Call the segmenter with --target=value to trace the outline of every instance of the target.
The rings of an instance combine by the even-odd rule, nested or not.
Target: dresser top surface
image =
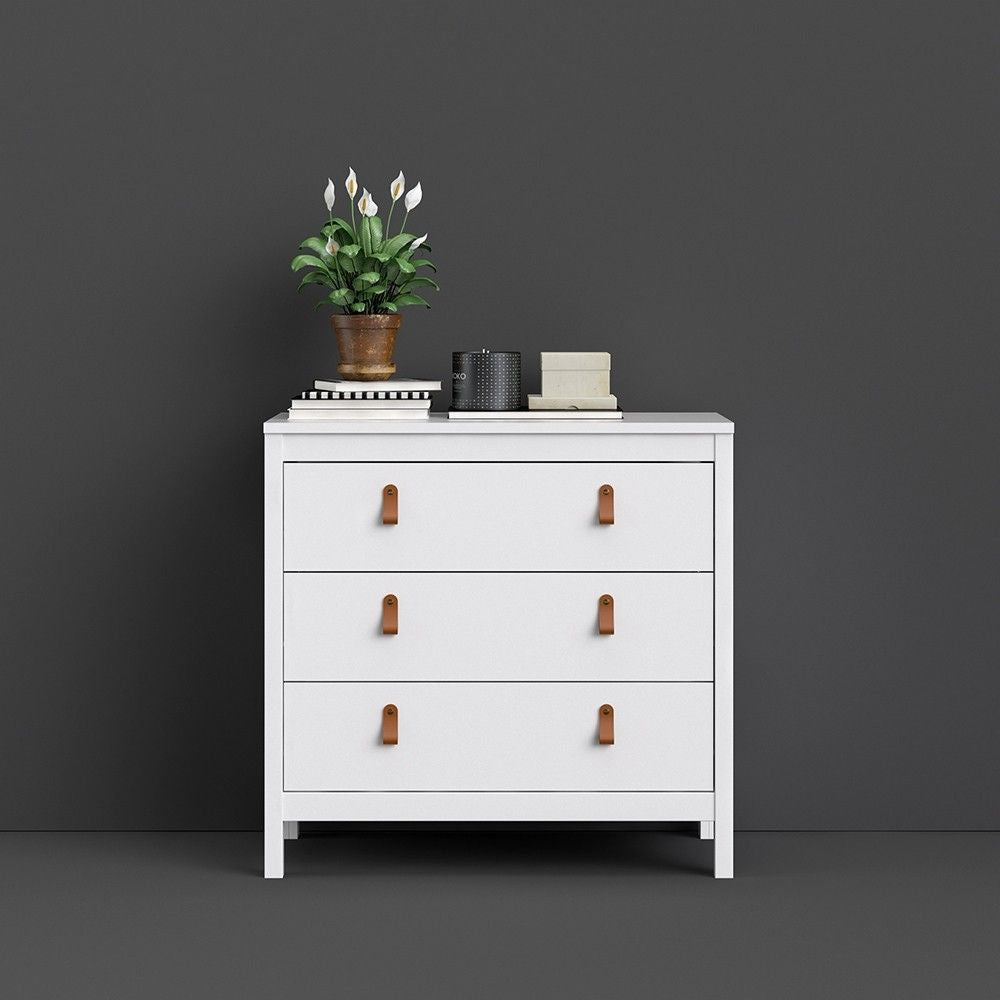
[[[402,420],[364,420],[350,421],[341,419],[289,421],[287,413],[282,412],[263,423],[264,434],[336,434],[347,435],[370,434],[409,435],[416,434],[450,434],[454,435],[497,434],[515,435],[522,434],[733,434],[735,423],[720,414],[708,412],[646,413],[626,413],[621,420],[542,418],[493,418],[452,420],[446,414],[432,413],[428,419]]]

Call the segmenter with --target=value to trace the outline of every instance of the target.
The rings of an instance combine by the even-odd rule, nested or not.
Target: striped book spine
[[[302,400],[356,400],[413,399],[426,400],[431,398],[431,393],[427,391],[397,390],[383,391],[374,390],[368,391],[345,391],[317,390],[313,389],[304,391],[294,398]]]

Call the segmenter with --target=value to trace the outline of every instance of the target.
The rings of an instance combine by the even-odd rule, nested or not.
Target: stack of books
[[[433,392],[440,391],[442,387],[441,381],[400,378],[377,382],[338,380],[316,380],[313,387],[293,398],[288,412],[290,420],[341,420],[428,419]]]

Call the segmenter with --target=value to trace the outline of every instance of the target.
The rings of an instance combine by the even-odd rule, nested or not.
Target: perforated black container
[[[484,349],[479,351],[453,351],[452,409],[466,411],[516,410],[521,408],[521,352],[503,351],[491,351]]]

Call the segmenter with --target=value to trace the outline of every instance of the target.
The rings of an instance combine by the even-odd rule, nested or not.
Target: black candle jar
[[[516,410],[521,408],[521,352],[503,351],[491,351],[484,349],[480,351],[453,351],[452,409],[470,411]]]

